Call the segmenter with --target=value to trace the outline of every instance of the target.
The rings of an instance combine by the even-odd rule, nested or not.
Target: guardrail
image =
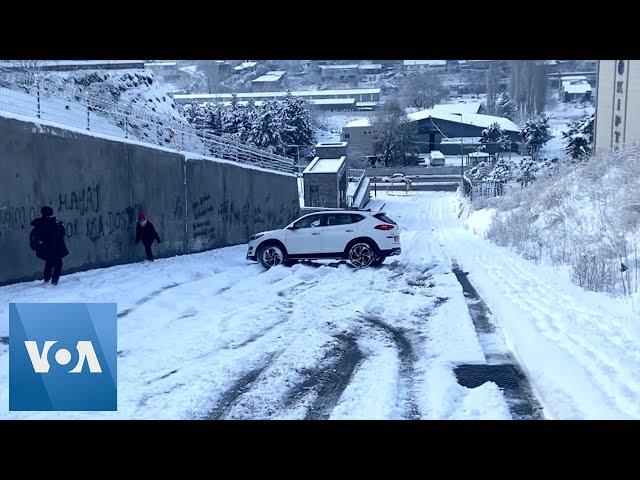
[[[35,118],[114,137],[130,139],[177,150],[183,153],[207,156],[289,173],[294,173],[294,160],[289,158],[235,142],[226,138],[199,131],[187,123],[182,123],[171,117],[153,114],[140,107],[122,108],[111,102],[102,99],[76,95],[71,98],[46,91],[40,84],[5,76],[0,81],[0,110],[11,113]]]

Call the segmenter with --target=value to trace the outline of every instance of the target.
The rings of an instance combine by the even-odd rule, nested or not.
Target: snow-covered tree
[[[516,105],[511,99],[507,92],[503,92],[498,95],[496,101],[496,105],[495,109],[496,115],[507,118],[511,120],[515,119],[516,113]]]
[[[468,176],[472,179],[478,181],[482,181],[487,179],[493,168],[493,166],[488,162],[480,162],[479,164],[473,167],[469,171]]]
[[[287,151],[287,146],[297,145],[300,150],[300,154],[304,156],[309,153],[312,146],[315,145],[315,138],[312,123],[311,115],[306,103],[302,98],[293,96],[289,93],[282,104],[280,112],[281,124],[282,131],[281,138],[284,143],[283,150]]]
[[[528,157],[524,157],[518,162],[517,167],[517,172],[515,176],[515,180],[523,187],[536,180],[537,165],[532,158]]]
[[[483,145],[484,148],[488,153],[493,154],[504,150],[508,138],[498,123],[495,122],[482,131],[479,143]]]
[[[511,167],[506,159],[501,158],[497,160],[487,178],[491,180],[504,183],[511,179]]]
[[[256,110],[255,117],[252,122],[250,131],[247,138],[247,142],[254,146],[268,151],[274,153],[280,153],[283,148],[283,144],[281,135],[282,129],[280,118],[279,105],[276,100],[267,100]]]
[[[544,113],[536,117],[525,122],[525,126],[521,130],[520,135],[525,145],[534,157],[536,157],[541,147],[552,138],[548,121],[548,116]]]
[[[588,157],[592,153],[592,149],[595,117],[593,114],[571,124],[569,130],[563,133],[563,138],[567,139],[567,144],[564,151],[573,159],[583,159]]]

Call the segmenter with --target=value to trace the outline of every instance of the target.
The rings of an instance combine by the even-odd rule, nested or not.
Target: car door
[[[322,252],[322,243],[321,226],[322,215],[316,214],[306,216],[293,223],[291,227],[287,229],[286,238],[286,247],[289,255],[303,255],[316,254]]]
[[[341,253],[345,250],[347,243],[352,239],[356,237],[358,229],[358,222],[364,218],[362,215],[347,213],[333,213],[329,214],[325,214],[322,229],[322,252],[326,254]]]

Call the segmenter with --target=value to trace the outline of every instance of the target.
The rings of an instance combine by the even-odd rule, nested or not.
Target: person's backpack
[[[35,251],[43,250],[44,246],[44,240],[42,234],[42,230],[39,225],[34,227],[31,231],[29,236],[30,248]]]

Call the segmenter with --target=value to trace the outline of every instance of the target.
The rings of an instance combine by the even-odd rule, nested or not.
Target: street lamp
[[[461,188],[464,188],[464,158],[463,147],[462,126],[463,125],[462,118],[462,113],[456,113],[453,115],[459,115],[460,117],[460,132],[459,130],[460,136],[460,142],[461,148],[460,152],[461,158],[461,168],[460,172],[461,176]]]

